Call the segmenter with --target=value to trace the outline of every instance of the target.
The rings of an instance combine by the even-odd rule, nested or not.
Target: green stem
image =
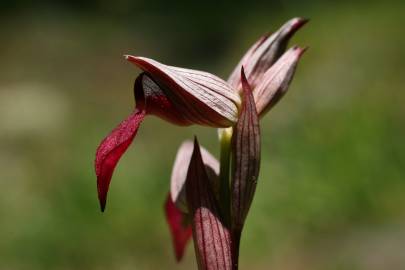
[[[230,169],[231,151],[232,131],[232,127],[228,128],[219,130],[220,148],[220,199],[221,209],[224,215],[226,225],[230,225]]]
[[[220,192],[219,190],[221,209],[223,216],[225,225],[230,229],[231,233],[231,242],[232,264],[232,270],[238,270],[239,251],[241,234],[241,229],[230,228],[232,227],[230,216],[231,207],[230,194],[230,179],[231,157],[231,148],[233,131],[232,127],[225,129],[219,129],[220,151]]]

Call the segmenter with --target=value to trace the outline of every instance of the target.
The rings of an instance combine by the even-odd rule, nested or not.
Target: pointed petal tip
[[[310,21],[308,18],[302,18],[298,17],[293,19],[294,21],[292,23],[292,28],[295,30],[297,30],[303,26]]]
[[[124,55],[125,59],[126,60],[131,63],[139,67],[140,57],[131,55]]]
[[[298,18],[294,18],[289,21],[284,25],[286,32],[286,36],[289,38],[291,38],[294,33],[296,32],[307,23],[309,22],[309,19],[297,17]]]
[[[243,90],[245,89],[245,85],[247,81],[247,78],[246,78],[244,66],[242,64],[241,71],[241,81]]]
[[[106,203],[106,199],[107,193],[106,193],[100,189],[100,187],[98,184],[98,199],[101,212],[104,212],[105,211]],[[101,182],[98,178],[98,183]]]
[[[199,149],[199,143],[196,135],[194,135],[194,148],[197,149],[195,148]]]
[[[309,48],[309,46],[304,46],[306,47],[300,48],[300,51],[299,56],[301,57]]]
[[[100,209],[103,214],[105,211],[105,202],[104,204],[100,204]]]
[[[201,153],[200,146],[196,135],[194,135],[194,148],[193,150],[191,159],[193,159],[195,155],[196,156],[197,156],[201,162],[202,163],[203,163]]]
[[[289,53],[296,53],[298,58],[300,58],[309,48],[309,46],[304,47],[300,47],[297,45],[295,45],[291,47],[289,51],[291,52]]]
[[[175,251],[175,257],[176,263],[180,263],[182,261],[183,255],[184,254],[180,254],[180,253]]]
[[[125,60],[130,61],[135,61],[138,57],[131,55],[124,55]]]
[[[145,62],[145,59],[148,59],[140,56],[128,55],[124,55],[125,59],[126,60],[138,66],[141,63]]]
[[[241,79],[243,91],[249,91],[250,93],[251,89],[250,85],[247,79],[244,71],[244,67],[242,65],[241,72]]]
[[[297,51],[298,57],[301,57],[309,48],[309,46],[304,47],[294,46],[293,49],[296,53]]]
[[[187,244],[191,238],[192,234],[192,230],[191,225],[187,219],[184,213],[181,212],[175,205],[171,198],[170,194],[168,194],[164,207],[166,218],[172,238],[172,241],[174,246],[174,250],[176,261],[179,262],[182,260]]]

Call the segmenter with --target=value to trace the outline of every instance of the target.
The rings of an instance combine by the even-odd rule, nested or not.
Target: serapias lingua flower
[[[148,58],[127,55],[126,59],[144,71],[135,79],[134,92],[136,103],[134,111],[103,140],[97,150],[95,164],[99,201],[103,212],[105,208],[107,194],[113,172],[120,158],[132,142],[141,123],[147,115],[154,115],[174,124],[183,126],[196,124],[220,129],[221,153],[220,162],[196,142],[184,142],[178,152],[172,172],[171,187],[165,206],[166,215],[171,231],[177,259],[181,260],[186,244],[193,233],[199,269],[237,269],[238,254],[240,235],[254,195],[260,167],[260,137],[259,118],[275,105],[286,92],[292,79],[298,62],[305,49],[295,46],[286,51],[288,41],[297,30],[307,21],[298,17],[286,22],[275,34],[263,36],[249,49],[231,74],[227,82],[212,74],[200,71],[169,66]],[[215,230],[207,231],[207,227],[215,223]],[[214,248],[212,252],[207,252],[207,247]]]
[[[292,79],[299,60],[305,49],[294,46],[285,52],[289,40],[295,32],[308,21],[300,18],[294,18],[285,23],[280,29],[270,36],[266,35],[262,37],[247,51],[228,78],[228,82],[239,94],[242,90],[241,69],[243,65],[251,90],[252,88],[257,111],[261,117],[276,104],[287,91]],[[172,171],[171,182],[171,187],[166,204],[176,204],[178,213],[187,215],[185,191],[186,172],[189,165],[192,151],[191,142],[185,142],[179,147]],[[207,169],[211,174],[210,179],[219,178],[219,163],[207,150],[200,146],[200,151],[204,162]],[[173,243],[176,250],[183,254],[187,241],[176,241],[177,235],[172,233]],[[254,198],[252,193],[249,198],[250,202],[246,204],[243,216],[238,223],[238,227],[242,227],[243,222],[252,198]],[[183,222],[176,227],[185,230],[191,229],[191,224]],[[219,196],[219,185],[218,181],[213,185],[216,196]],[[222,136],[225,141],[227,136],[232,136],[226,129]],[[172,226],[173,220],[166,214],[168,220],[169,226]],[[212,175],[212,171],[216,171],[216,176]],[[178,230],[180,238],[183,234]],[[211,183],[216,181],[210,180]],[[185,216],[183,219],[188,220]]]

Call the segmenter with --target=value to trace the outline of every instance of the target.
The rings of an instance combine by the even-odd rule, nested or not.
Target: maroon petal
[[[170,194],[168,194],[165,205],[165,209],[166,219],[168,223],[172,237],[173,244],[177,261],[181,260],[184,254],[185,248],[190,239],[192,235],[192,229],[191,225],[187,219],[187,216],[178,209],[172,200]]]
[[[187,200],[192,220],[194,245],[198,264],[200,270],[228,270],[232,268],[231,243],[229,230],[224,224],[220,215],[219,208],[202,159],[199,146],[195,139],[194,148],[187,176],[186,189]]]
[[[123,154],[127,149],[135,137],[140,124],[144,118],[145,114],[144,110],[135,109],[135,111],[126,119],[122,122],[102,141],[97,150],[96,154],[95,167],[97,178],[98,197],[99,199],[101,210],[104,211],[106,203],[106,199],[112,175],[117,163]]]
[[[264,36],[249,50],[236,67],[229,78],[228,81],[233,88],[241,89],[241,82],[240,71],[243,64],[247,78],[253,90],[260,82],[263,75],[277,60],[284,52],[286,49],[288,42],[295,32],[303,26],[308,20],[300,18],[293,18],[280,27],[275,33],[270,36]]]
[[[258,113],[262,116],[280,100],[282,96],[286,93],[291,82],[300,58],[305,51],[306,50],[295,46],[288,50],[264,75],[261,83],[255,88],[253,93],[256,102],[256,106]]]
[[[260,165],[260,134],[259,121],[254,100],[251,89],[247,81],[242,67],[242,80],[243,92],[242,107],[239,119],[234,129],[233,139],[232,144],[233,156],[231,188],[231,215],[232,231],[241,231],[249,209],[251,204],[256,187]]]
[[[264,35],[258,39],[246,52],[245,54],[236,66],[231,74],[228,79],[228,83],[233,87],[239,90],[241,82],[240,71],[243,65],[248,63],[247,62],[251,59],[255,52],[261,44],[268,39],[269,35]]]
[[[240,103],[240,98],[226,82],[212,74],[200,71],[180,68],[165,65],[151,59],[140,57],[130,56],[126,56],[127,60],[144,70],[147,74],[150,85],[154,84],[153,90],[158,88],[159,93],[156,97],[156,90],[151,93],[144,91],[146,103],[148,97],[152,100],[161,99],[160,97],[164,96],[164,101],[168,103],[179,112],[184,120],[185,124],[197,124],[216,127],[227,127],[231,126],[237,121],[238,111],[238,107]],[[163,117],[167,120],[171,121],[173,114],[166,115],[166,112],[157,107],[160,105],[156,103],[154,113],[159,116]]]
[[[136,102],[136,107],[139,109],[145,110],[147,114],[151,115],[155,115],[165,120],[180,126],[187,126],[195,123],[188,116],[189,114],[184,106],[178,105],[179,103],[168,96],[162,88],[149,77],[145,72],[139,75],[135,81],[134,89],[134,93]]]
[[[193,141],[188,141],[183,142],[179,148],[175,159],[172,171],[171,178],[170,194],[172,201],[176,204],[177,208],[186,213],[188,212],[186,200],[185,189],[185,184],[188,170],[194,146]],[[213,185],[219,184],[218,178],[219,172],[219,163],[217,159],[207,151],[204,147],[200,146],[200,149],[204,165],[205,165],[208,176],[211,181]]]

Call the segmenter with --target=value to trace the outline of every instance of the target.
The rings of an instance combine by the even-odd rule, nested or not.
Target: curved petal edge
[[[145,111],[136,109],[133,113],[132,113],[113,130],[100,144],[96,151],[95,168],[97,179],[98,198],[99,200],[101,211],[104,212],[106,204],[107,195],[114,170],[119,160],[132,142],[137,133],[139,127],[145,116]]]

